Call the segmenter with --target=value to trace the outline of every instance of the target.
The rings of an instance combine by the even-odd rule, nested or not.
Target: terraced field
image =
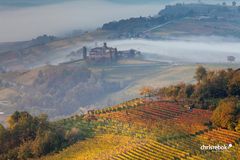
[[[208,128],[205,124],[209,123],[212,112],[207,110],[197,109],[193,109],[190,111],[185,112],[180,115],[175,119],[173,120],[175,124],[176,124],[187,132],[191,134],[195,134],[193,133],[197,132],[201,130],[204,130]]]
[[[208,130],[200,132],[194,135],[190,135],[188,136],[170,139],[171,140],[162,141],[163,144],[167,145],[180,150],[185,151],[191,154],[191,155],[195,155],[205,159],[207,159],[210,157],[214,159],[218,158],[219,157],[231,157],[234,159],[238,158],[239,154],[239,149],[238,145],[239,145],[240,134],[237,132],[227,130],[218,128],[210,131]],[[230,148],[226,151],[217,151],[205,150],[201,150],[201,146],[204,146],[202,145],[206,146],[210,145],[214,146],[221,145],[225,145]],[[230,143],[233,146],[229,147]],[[230,159],[232,158],[227,158]]]
[[[239,145],[240,139],[240,133],[219,128],[208,128],[207,124],[209,123],[212,112],[210,111],[198,109],[189,109],[175,103],[166,101],[147,101],[143,99],[135,99],[127,102],[100,110],[95,110],[89,111],[85,117],[89,120],[93,120],[93,123],[97,123],[95,130],[97,136],[93,138],[78,143],[57,154],[46,159],[46,160],[69,159],[79,159],[118,160],[177,160],[181,159],[186,160],[213,160],[217,159],[222,160],[240,159],[240,149]],[[202,150],[200,146],[217,145],[224,145],[229,146],[230,143],[231,145],[228,150],[222,151]]]
[[[139,105],[126,110],[122,110],[118,112],[111,112],[99,115],[104,118],[115,119],[124,122],[132,122],[136,124],[144,124],[147,126],[151,125],[151,123],[162,121],[166,122],[173,122],[183,130],[187,131],[188,135],[181,137],[174,137],[160,143],[152,141],[152,142],[139,147],[114,157],[114,159],[206,159],[211,156],[214,159],[221,156],[230,157],[238,157],[237,151],[240,137],[240,133],[218,128],[217,129],[209,130],[205,124],[209,122],[212,112],[207,110],[195,109],[190,110],[183,107],[177,104],[172,103],[168,102],[160,102],[155,101]],[[212,153],[211,151],[204,151],[200,149],[202,145],[229,145],[230,143],[234,146],[227,152]],[[160,146],[169,147],[177,150],[175,151],[185,152],[185,155],[183,157],[176,155],[172,156],[164,153],[164,149],[155,151],[152,145],[157,143]]]
[[[122,136],[110,134],[105,134],[103,135],[99,135],[93,138],[82,141],[79,142],[65,149],[59,153],[41,158],[41,160],[86,160],[97,159],[101,160],[108,159],[112,156],[130,150],[135,147],[144,143],[144,141],[139,139],[137,139],[127,136]],[[124,147],[124,146],[128,146],[129,147]]]
[[[112,157],[112,159],[117,160],[159,160],[159,159],[164,160],[186,159],[202,160],[202,158],[195,156],[193,156],[188,153],[184,151],[179,150],[157,142],[153,141],[149,141],[149,142],[141,146],[135,148],[126,152],[120,154],[116,156]]]
[[[133,107],[129,107],[121,111],[117,112],[104,112],[107,114],[100,114],[101,117],[108,117],[115,118],[121,120],[125,120],[126,118],[131,119],[143,119],[156,121],[159,120],[165,120],[172,119],[177,117],[181,114],[188,111],[187,110],[187,109],[175,104],[163,102],[152,102],[154,103],[137,104]]]
[[[180,105],[168,102],[154,101],[156,102],[145,102],[144,104],[140,103],[138,104],[136,103],[134,107],[124,107],[126,108],[119,111],[113,112],[105,112],[97,115],[98,117],[118,120],[123,122],[130,123],[139,124],[144,126],[148,126],[153,125],[156,123],[165,121],[166,123],[171,122],[175,125],[177,125],[186,131],[190,133],[194,133],[200,130],[208,129],[207,128],[204,124],[209,122],[212,113],[211,111],[196,109],[188,110],[190,109],[185,108]]]
[[[211,131],[210,131],[198,136],[200,138],[208,140],[209,141],[216,142],[220,143],[219,142],[227,144],[234,144],[239,142],[240,138],[240,133],[232,131],[219,128],[215,129]]]

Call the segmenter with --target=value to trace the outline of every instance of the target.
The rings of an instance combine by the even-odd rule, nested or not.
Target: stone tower
[[[87,58],[87,48],[85,46],[81,49],[83,49],[83,59],[86,60]]]

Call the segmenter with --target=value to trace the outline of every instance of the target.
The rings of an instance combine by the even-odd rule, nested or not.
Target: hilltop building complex
[[[83,59],[90,62],[101,62],[108,61],[112,62],[116,61],[120,59],[129,58],[133,58],[141,55],[141,53],[139,51],[131,49],[132,50],[118,51],[117,48],[108,47],[107,44],[108,43],[104,43],[102,47],[98,47],[90,49],[89,53],[88,51],[87,53],[87,48],[85,47],[82,48],[83,55]]]

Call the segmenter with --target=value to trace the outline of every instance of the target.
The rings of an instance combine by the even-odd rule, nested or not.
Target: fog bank
[[[117,47],[119,50],[134,49],[141,51],[141,52],[162,55],[177,58],[185,61],[196,62],[227,62],[227,56],[235,56],[237,61],[240,62],[240,41],[228,41],[221,39],[213,38],[209,37],[205,37],[205,40],[202,36],[197,42],[198,38],[196,37],[194,41],[188,40],[160,40],[156,41],[140,39],[125,40],[121,40],[108,42],[109,46]]]

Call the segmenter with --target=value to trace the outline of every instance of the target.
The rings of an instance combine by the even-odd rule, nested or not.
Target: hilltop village
[[[77,51],[70,54],[70,56],[81,56],[81,60],[83,60],[89,63],[100,63],[117,62],[118,60],[125,59],[129,59],[138,58],[142,56],[141,52],[133,49],[120,51],[116,48],[110,47],[108,47],[106,42],[102,44],[104,45],[100,47],[94,47],[96,48],[89,49],[85,46]]]

